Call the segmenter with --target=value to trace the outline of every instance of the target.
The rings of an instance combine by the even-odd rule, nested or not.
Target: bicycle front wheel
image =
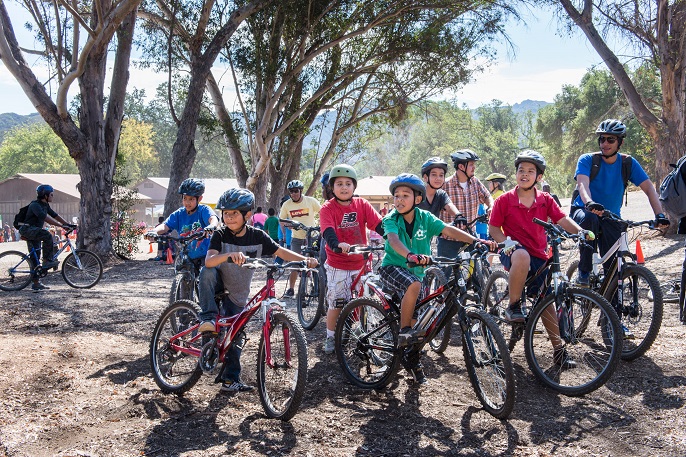
[[[617,281],[612,281],[606,292],[605,296],[615,308],[621,321],[621,325],[625,327],[622,359],[628,361],[633,360],[645,354],[652,345],[657,337],[660,329],[663,315],[663,296],[659,282],[653,273],[642,265],[629,265],[624,268],[622,274],[623,286],[622,303],[619,302]]]
[[[493,272],[489,277],[483,293],[482,305],[487,312],[493,317],[507,343],[508,351],[513,351],[517,342],[521,337],[521,330],[523,324],[512,325],[505,317],[505,312],[509,304],[509,288],[508,283],[509,279],[507,271],[499,270]]]
[[[389,383],[398,369],[400,357],[396,350],[398,330],[398,321],[397,316],[392,316],[378,300],[367,297],[362,297],[351,301],[343,308],[337,322],[335,337],[335,350],[337,358],[346,378],[356,386],[366,389],[381,389]]]
[[[149,353],[151,370],[156,383],[164,393],[170,393],[181,394],[187,391],[200,379],[202,372],[198,364],[198,357],[180,351],[179,348],[188,348],[195,349],[199,352],[202,347],[201,337],[194,331],[180,335],[198,324],[198,307],[193,301],[181,300],[167,307],[160,317],[155,327],[150,344]]]
[[[588,289],[574,288],[568,287],[561,299],[569,312],[564,313],[564,325],[559,325],[560,319],[553,294],[549,295],[530,312],[524,334],[526,359],[533,374],[546,385],[568,396],[577,396],[586,394],[595,390],[607,382],[619,363],[622,348],[621,327],[615,312],[605,298]]]
[[[179,300],[183,300],[196,301],[197,295],[195,280],[190,272],[186,271],[187,272],[181,272],[176,274],[173,280],[170,292],[169,303],[171,304]]]
[[[272,312],[268,336],[263,330],[258,352],[257,373],[258,390],[261,402],[268,417],[288,421],[295,415],[302,401],[307,381],[307,344],[303,330],[293,317],[282,312]]]
[[[447,284],[447,280],[441,269],[437,267],[430,267],[426,270],[423,283],[425,287],[425,296],[426,296],[434,292],[441,286]],[[447,348],[449,344],[451,335],[452,319],[450,319],[445,324],[444,328],[439,332],[436,335],[429,343],[430,348],[437,353],[443,353]]]
[[[468,308],[465,312],[466,321],[462,335],[463,353],[470,381],[479,399],[485,410],[495,417],[502,419],[507,418],[512,411],[515,399],[515,384],[514,369],[506,343],[497,325],[485,311],[474,308]]]
[[[309,269],[300,273],[300,281],[296,303],[297,313],[299,321],[303,328],[307,330],[311,330],[315,328],[321,317],[319,302],[319,273]]]
[[[61,273],[66,283],[72,287],[77,288],[91,288],[99,282],[103,273],[103,266],[99,257],[94,253],[87,250],[77,249],[67,256],[63,262]]]
[[[32,272],[35,268],[33,260],[27,255],[18,251],[8,251],[0,254],[0,289],[4,291],[17,291],[23,289],[31,282]]]

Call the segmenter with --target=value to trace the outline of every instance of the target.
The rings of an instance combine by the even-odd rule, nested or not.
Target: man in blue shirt
[[[580,248],[580,261],[577,281],[579,285],[587,286],[590,273],[592,269],[592,256],[598,246],[601,257],[608,251],[621,235],[621,230],[616,222],[600,217],[606,209],[616,214],[620,214],[625,186],[622,173],[622,155],[617,153],[626,135],[626,127],[620,120],[608,119],[600,123],[596,131],[601,157],[598,173],[591,182],[590,176],[594,153],[583,154],[578,160],[575,177],[579,194],[571,205],[570,215],[583,229],[590,230],[599,235],[595,240]],[[631,158],[631,170],[629,181],[640,188],[647,196],[655,217],[655,226],[660,227],[670,225],[662,211],[662,207],[656,190],[645,171],[635,159]],[[604,267],[609,268],[610,260]]]

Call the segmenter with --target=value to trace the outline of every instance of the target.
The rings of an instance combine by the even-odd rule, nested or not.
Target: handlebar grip
[[[431,257],[429,257],[429,262],[426,264],[420,264],[413,262],[406,262],[408,268],[421,267],[427,267],[433,265],[435,262],[433,258]]]
[[[552,224],[549,223],[541,220],[537,218],[533,218],[533,222],[547,229],[552,229]]]

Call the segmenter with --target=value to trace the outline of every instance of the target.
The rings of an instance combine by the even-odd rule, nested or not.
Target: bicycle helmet
[[[451,154],[451,158],[453,163],[456,170],[459,164],[465,164],[471,161],[479,161],[480,159],[477,154],[473,151],[469,149],[463,149],[455,152],[456,153]]]
[[[182,195],[187,195],[197,197],[203,196],[205,190],[205,186],[202,181],[190,178],[188,178],[182,182],[177,192]]]
[[[620,120],[614,119],[607,119],[600,123],[595,132],[597,134],[607,134],[614,135],[620,138],[626,138],[626,127]]]
[[[38,186],[37,186],[36,190],[37,196],[39,199],[44,197],[44,196],[48,195],[53,192],[54,192],[54,188],[50,185],[46,184],[42,184]]]
[[[486,177],[484,181],[492,181],[500,183],[502,183],[507,179],[505,175],[498,173],[492,173]]]
[[[329,174],[329,184],[333,187],[336,177],[347,177],[353,180],[354,186],[357,187],[357,175],[355,170],[352,166],[345,164],[334,166]]]
[[[389,189],[392,196],[396,188],[400,186],[406,186],[412,189],[417,192],[422,196],[423,201],[426,197],[426,190],[425,185],[422,179],[417,176],[413,174],[407,173],[402,173],[392,180]]]
[[[330,175],[327,171],[327,173],[323,173],[325,174],[321,177],[320,183],[324,186],[328,185],[330,177]]]
[[[546,162],[543,156],[539,152],[532,150],[525,150],[520,152],[516,158],[515,163],[515,170],[521,162],[525,162],[534,164],[538,170],[539,174],[544,174],[546,167]]]
[[[219,210],[237,210],[243,213],[247,213],[253,209],[255,201],[254,194],[249,190],[237,188],[233,188],[224,192],[220,197],[217,203],[216,208]]]
[[[447,173],[448,168],[448,164],[439,157],[435,156],[430,158],[422,165],[421,170],[421,176],[428,175],[433,168],[441,168]]]
[[[301,189],[301,191],[304,187],[304,185],[302,181],[298,180],[292,180],[287,184],[287,188],[288,190],[295,189]]]

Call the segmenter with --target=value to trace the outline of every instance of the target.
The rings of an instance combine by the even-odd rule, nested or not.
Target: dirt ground
[[[458,337],[443,356],[430,353],[423,359],[430,382],[418,389],[402,373],[390,387],[380,392],[365,392],[346,383],[335,358],[321,351],[324,323],[309,333],[309,378],[305,399],[298,414],[288,423],[266,419],[256,392],[232,396],[221,393],[208,374],[183,397],[162,394],[151,377],[147,347],[156,320],[166,305],[173,269],[147,260],[147,252],[134,260],[107,265],[103,281],[91,290],[75,290],[66,285],[59,274],[51,274],[45,281],[51,288],[49,292],[0,292],[0,456],[219,456],[223,455],[388,456],[416,455],[505,456],[608,456],[633,455],[686,456],[686,371],[685,326],[678,322],[677,304],[667,304],[659,337],[647,355],[631,363],[623,363],[607,385],[582,398],[568,398],[540,385],[529,371],[520,344],[513,353],[518,383],[515,410],[508,421],[498,421],[482,410],[467,378]],[[662,280],[675,278],[684,258],[684,235],[663,238],[644,235],[642,245],[647,265]],[[242,358],[244,380],[254,384],[258,332],[252,332]]]

